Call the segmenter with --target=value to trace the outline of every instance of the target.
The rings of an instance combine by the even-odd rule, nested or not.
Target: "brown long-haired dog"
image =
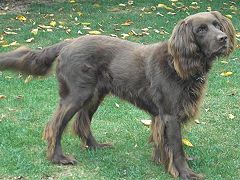
[[[196,116],[202,96],[208,72],[211,68],[213,61],[216,57],[228,55],[235,49],[235,32],[232,23],[218,12],[205,12],[189,16],[177,24],[169,40],[151,45],[144,45],[106,36],[86,36],[62,42],[39,51],[35,51],[25,48],[20,48],[14,51],[0,55],[0,70],[11,69],[34,75],[46,75],[55,59],[57,60],[57,76],[59,83],[60,102],[53,118],[46,126],[44,134],[48,142],[47,156],[52,162],[62,164],[72,164],[76,162],[74,158],[64,155],[61,146],[61,137],[65,127],[71,118],[77,113],[77,117],[74,123],[74,130],[88,148],[96,148],[108,146],[108,144],[100,144],[95,140],[90,128],[92,117],[105,96],[110,93],[128,101],[152,115],[152,134],[150,139],[153,144],[153,160],[157,163],[161,163],[165,165],[167,171],[175,177],[179,176],[183,179],[202,179],[201,175],[195,174],[189,167],[185,158],[181,138],[181,124]]]

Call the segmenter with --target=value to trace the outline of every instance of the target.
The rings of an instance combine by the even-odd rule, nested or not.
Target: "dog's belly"
[[[140,89],[133,89],[126,86],[118,86],[116,85],[112,88],[111,93],[114,95],[120,98],[129,102],[135,106],[145,111],[154,116],[158,115],[158,111],[159,112],[157,107],[152,100],[152,99],[147,91],[148,91],[146,87],[144,87]]]

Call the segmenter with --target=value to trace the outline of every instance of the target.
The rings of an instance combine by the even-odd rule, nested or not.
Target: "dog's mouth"
[[[226,52],[228,48],[227,44],[222,46],[216,50],[216,53],[221,53],[219,54],[224,53]]]
[[[221,46],[207,55],[209,56],[207,57],[214,57],[223,55],[227,54],[228,50],[228,45],[226,44]]]

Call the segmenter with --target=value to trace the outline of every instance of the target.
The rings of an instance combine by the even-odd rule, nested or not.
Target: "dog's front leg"
[[[183,179],[203,179],[203,176],[197,174],[192,171],[189,167],[187,163],[187,161],[185,157],[182,143],[181,128],[181,124],[174,116],[168,115],[166,115],[162,118],[164,118],[165,128],[165,138],[166,140],[164,146],[166,158],[165,164],[168,171],[175,177],[179,176]]]
[[[162,163],[165,167],[168,172],[175,177],[175,178],[179,176],[179,172],[176,168],[174,163],[173,162],[173,152],[171,148],[169,148],[167,136],[167,125],[169,126],[169,122],[167,122],[166,119],[168,119],[168,116],[158,115],[152,119],[152,124],[151,128],[152,130],[152,134],[150,140],[152,143],[153,141],[153,152],[152,157],[154,162],[158,164]]]

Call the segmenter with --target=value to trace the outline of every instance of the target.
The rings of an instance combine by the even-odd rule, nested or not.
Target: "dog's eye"
[[[221,25],[216,21],[215,20],[212,24],[218,29],[221,29]]]
[[[207,31],[208,29],[207,25],[201,25],[197,30],[198,33],[202,33]]]

